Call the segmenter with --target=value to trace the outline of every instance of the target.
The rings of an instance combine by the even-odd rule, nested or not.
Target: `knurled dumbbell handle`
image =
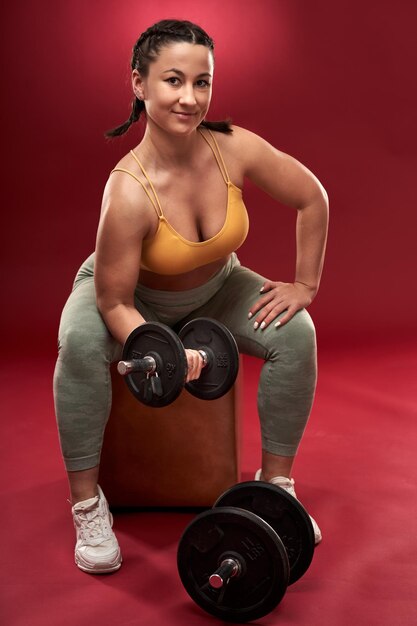
[[[209,578],[209,583],[212,588],[218,589],[224,586],[229,580],[231,578],[238,575],[240,573],[241,569],[240,565],[238,561],[234,559],[229,558],[222,561],[219,567]]]
[[[146,356],[140,359],[134,359],[127,361],[122,361],[118,362],[117,369],[118,373],[125,376],[131,373],[137,372],[141,372],[152,373],[156,370],[156,362],[154,358],[150,356]]]

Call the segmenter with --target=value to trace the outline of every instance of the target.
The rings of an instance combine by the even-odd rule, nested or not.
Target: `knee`
[[[312,319],[308,312],[304,309],[298,311],[288,324],[288,335],[295,345],[300,345],[300,347],[307,347],[315,349],[316,345],[316,334],[314,324]]]
[[[112,362],[115,349],[115,342],[112,338],[104,323],[100,318],[93,323],[89,323],[85,320],[76,320],[60,328],[58,344],[59,355],[60,361],[64,360],[69,365],[75,366],[79,369],[84,367],[88,367],[88,363],[95,363]]]
[[[287,354],[290,358],[300,360],[315,360],[316,356],[316,336],[314,324],[308,312],[304,308],[295,314],[293,318],[283,326],[276,329],[272,329],[276,332],[270,334],[273,336],[274,351],[277,351],[279,356],[282,358],[283,354]]]

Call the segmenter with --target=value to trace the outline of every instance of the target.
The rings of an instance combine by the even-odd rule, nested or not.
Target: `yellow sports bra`
[[[140,179],[133,173],[123,168],[115,168],[111,173],[115,171],[122,171],[133,177],[143,188],[154,208],[159,220],[158,229],[152,238],[144,239],[142,245],[141,268],[163,275],[173,275],[185,273],[226,256],[241,246],[245,240],[249,229],[249,221],[247,211],[242,199],[242,191],[231,182],[217,142],[213,134],[209,131],[213,144],[208,139],[200,130],[202,136],[211,148],[228,189],[226,215],[225,221],[220,231],[210,239],[200,242],[188,241],[177,232],[165,218],[155,189],[145,170],[133,151],[130,152],[138,164],[145,178],[149,184],[150,191]]]

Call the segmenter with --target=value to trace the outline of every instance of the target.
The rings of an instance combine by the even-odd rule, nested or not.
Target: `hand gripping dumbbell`
[[[131,332],[124,345],[122,358],[117,367],[119,373],[124,376],[129,389],[138,400],[147,405],[154,407],[163,407],[174,401],[179,395],[184,386],[193,395],[206,400],[216,399],[225,394],[235,382],[239,366],[239,354],[235,339],[226,327],[213,319],[205,318],[197,318],[184,326],[177,335],[172,329],[162,323],[145,323]],[[198,379],[185,383],[187,372],[187,361],[185,349],[198,350],[203,358],[204,366]]]
[[[238,484],[227,491],[216,501],[213,508],[198,515],[186,528],[179,542],[177,560],[179,574],[186,591],[199,606],[209,613],[225,621],[246,622],[263,617],[277,606],[285,594],[288,585],[299,579],[307,570],[312,560],[314,551],[314,533],[310,517],[300,503],[283,489],[269,483],[251,481]]]

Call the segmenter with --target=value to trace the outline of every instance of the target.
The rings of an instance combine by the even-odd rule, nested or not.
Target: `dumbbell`
[[[174,401],[179,395],[184,386],[193,395],[201,399],[211,400],[221,397],[231,388],[236,379],[239,366],[239,354],[235,338],[224,325],[210,318],[198,318],[187,323],[177,334],[166,325],[156,322],[145,323],[132,331],[124,345],[122,358],[117,367],[119,373],[124,376],[129,389],[138,400],[147,405],[154,407],[163,407]],[[198,350],[203,358],[204,366],[198,379],[185,383],[187,372],[187,361],[185,349]]]
[[[205,611],[225,621],[246,622],[265,616],[277,606],[285,594],[287,586],[299,579],[307,570],[312,561],[314,550],[314,533],[310,517],[300,503],[283,489],[271,484],[258,481],[250,481],[236,485],[221,495],[212,508],[196,517],[184,530],[178,546],[177,561],[179,575],[188,594]]]

